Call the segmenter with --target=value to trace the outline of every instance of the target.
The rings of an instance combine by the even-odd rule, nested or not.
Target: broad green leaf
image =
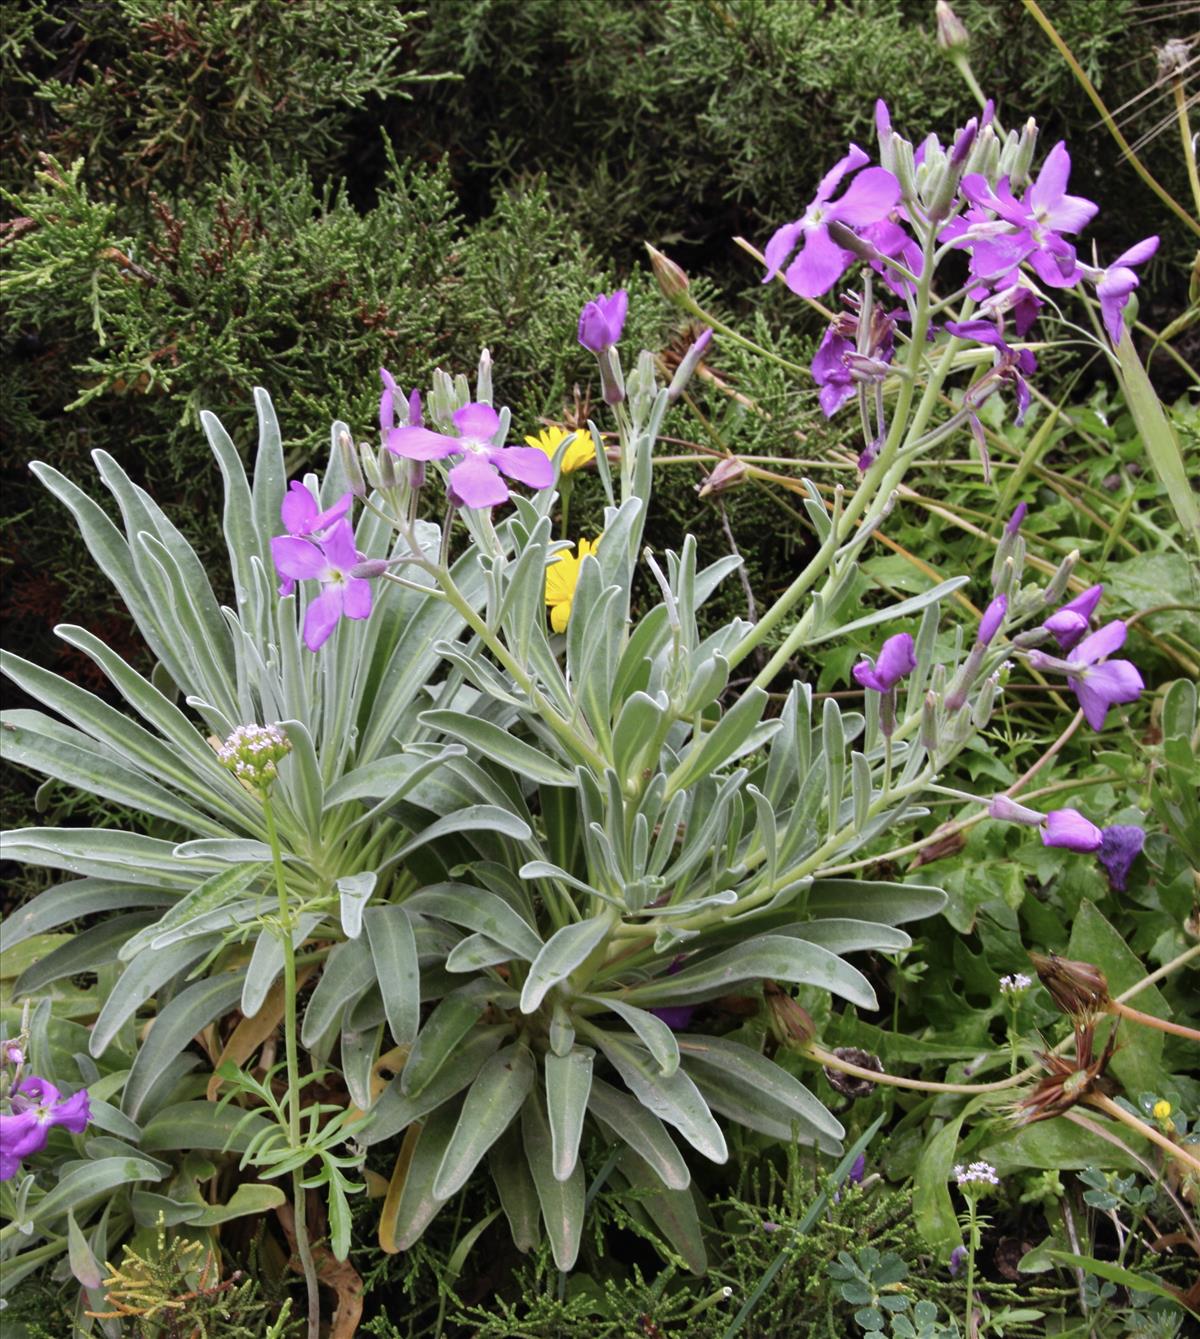
[[[339,893],[339,906],[342,929],[349,939],[355,939],[361,934],[363,911],[376,886],[377,876],[373,871],[364,871],[359,873],[338,878],[335,883]]]
[[[157,887],[139,887],[127,883],[95,878],[80,878],[53,885],[14,911],[4,922],[4,949],[10,950],[29,938],[81,919],[115,910],[127,911],[133,908],[166,906],[174,903],[174,895]]]
[[[574,774],[539,750],[517,738],[508,731],[484,719],[449,710],[431,710],[422,713],[417,719],[423,726],[461,740],[487,757],[541,784],[561,786],[574,786]]]
[[[488,1159],[489,1170],[497,1189],[511,1233],[514,1246],[524,1254],[534,1249],[540,1241],[540,1209],[536,1190],[524,1151],[519,1124],[514,1122],[489,1150]]]
[[[697,1082],[702,1072],[710,1077],[717,1073],[745,1091],[747,1098],[778,1110],[781,1121],[785,1126],[796,1120],[804,1129],[812,1129],[825,1151],[840,1152],[840,1142],[845,1134],[843,1126],[808,1089],[787,1071],[754,1050],[728,1039],[687,1034],[680,1039],[680,1049]]]
[[[615,923],[611,915],[602,914],[584,921],[562,927],[546,943],[532,963],[523,988],[520,1003],[521,1011],[526,1014],[535,1013],[551,988],[568,977],[575,970],[603,943]]]
[[[109,919],[79,932],[42,957],[19,976],[13,987],[14,997],[37,994],[54,981],[94,970],[116,961],[120,946],[126,938],[140,930],[152,917],[152,913],[138,912],[128,915]],[[54,936],[56,942],[63,937]]]
[[[334,946],[324,964],[321,975],[306,1005],[301,1031],[301,1042],[308,1049],[314,1049],[322,1037],[335,1026],[347,1006],[359,998],[374,980],[374,965],[369,946],[363,938],[341,942]]]
[[[123,961],[130,961],[150,947],[164,948],[177,939],[186,937],[188,925],[238,899],[254,882],[265,868],[260,862],[249,862],[224,869],[204,880],[172,905],[169,911],[156,922],[130,938],[122,948],[119,955]]]
[[[433,1195],[439,1199],[446,1199],[461,1189],[487,1151],[516,1117],[534,1081],[537,1067],[526,1045],[515,1044],[493,1054],[485,1061],[466,1096],[455,1132],[446,1150],[433,1184]]]
[[[538,1089],[533,1087],[520,1113],[522,1141],[556,1266],[565,1273],[573,1268],[578,1256],[586,1211],[584,1173],[578,1161],[567,1181],[559,1181],[554,1174],[554,1159],[552,1135]]]
[[[491,1027],[478,1027],[468,1035],[420,1092],[409,1095],[402,1091],[400,1076],[392,1080],[372,1108],[374,1116],[373,1123],[362,1132],[361,1141],[368,1144],[379,1143],[402,1130],[413,1122],[421,1120],[471,1083],[487,1059],[512,1032],[508,1027],[498,1025]]]
[[[577,1165],[579,1148],[592,1080],[594,1052],[587,1048],[575,1047],[566,1055],[546,1054],[544,1060],[547,1115],[552,1137],[553,1153],[553,1174],[560,1182],[568,1180]]]
[[[410,1045],[416,1038],[419,1025],[420,1001],[420,976],[416,945],[412,924],[405,909],[400,906],[376,906],[368,909],[363,917],[390,1030],[396,1045]]]
[[[76,1222],[73,1212],[68,1211],[67,1221],[68,1229],[68,1257],[72,1275],[85,1288],[99,1288],[104,1280],[106,1272],[95,1256],[86,1238]]]
[[[148,1092],[165,1065],[185,1049],[202,1029],[232,1008],[240,998],[243,981],[243,972],[228,972],[196,982],[179,992],[156,1017],[135,1059],[123,1092],[122,1109],[129,1118],[136,1121]],[[144,1134],[142,1148],[148,1148]]]
[[[616,1167],[630,1186],[634,1203],[641,1208],[694,1275],[701,1276],[707,1272],[707,1257],[692,1188],[674,1189],[663,1186],[651,1169],[630,1148],[621,1150]]]
[[[768,697],[764,690],[754,687],[747,691],[722,717],[713,729],[694,740],[678,766],[668,777],[666,798],[692,785],[702,777],[717,772],[737,756],[760,722]],[[769,723],[773,730],[778,729],[778,721]]]
[[[478,1022],[487,1005],[487,995],[472,987],[465,987],[443,998],[429,1016],[418,1035],[399,1079],[400,1088],[405,1096],[418,1096],[455,1051],[461,1041]]]
[[[650,1165],[664,1185],[678,1190],[690,1185],[690,1173],[686,1163],[662,1122],[635,1100],[598,1078],[593,1078],[588,1101],[589,1110],[616,1137],[627,1143]]]
[[[135,1224],[142,1228],[158,1229],[160,1222],[165,1228],[195,1222],[203,1212],[203,1205],[192,1200],[182,1201],[163,1195],[135,1188],[129,1196]]]
[[[416,850],[432,841],[447,835],[454,835],[469,831],[482,831],[523,841],[529,840],[533,834],[527,824],[507,810],[491,805],[482,804],[467,807],[436,820],[410,840],[406,845],[389,857],[384,867],[403,861]]]
[[[265,1215],[286,1203],[287,1197],[283,1189],[276,1185],[246,1182],[238,1185],[228,1203],[206,1207],[191,1221],[194,1226],[204,1228],[216,1226],[239,1217]]]
[[[471,929],[506,947],[516,956],[532,961],[543,948],[542,940],[526,920],[505,901],[494,894],[465,884],[443,883],[424,888],[406,900],[405,906],[410,910]]]
[[[0,840],[6,859],[31,865],[62,869],[81,875],[89,875],[142,885],[151,874],[158,882],[178,888],[191,886],[195,876],[175,859],[175,843],[115,829],[61,828],[35,828],[0,833]]]
[[[615,770],[622,780],[628,782],[637,778],[645,767],[655,765],[657,752],[657,742],[666,732],[666,710],[669,704],[664,694],[658,699],[639,691],[630,695],[623,704],[614,729],[612,746]]]
[[[84,1205],[130,1182],[162,1179],[160,1165],[132,1154],[126,1157],[104,1157],[72,1168],[64,1173],[56,1186],[31,1207],[29,1216],[34,1223],[44,1227],[70,1211],[78,1212]]]
[[[89,1049],[90,1054],[97,1057],[103,1054],[125,1022],[134,1016],[140,1007],[166,984],[185,977],[190,965],[218,942],[216,936],[212,938],[190,940],[159,951],[143,953],[129,963],[111,989],[93,1026]]]
[[[865,977],[842,959],[817,945],[779,935],[765,935],[733,947],[669,977],[663,976],[648,984],[636,986],[624,992],[623,1000],[645,1007],[690,1003],[726,994],[737,983],[766,979],[818,986],[873,1012],[878,1006],[874,992]]]
[[[248,1113],[232,1104],[221,1105],[205,1101],[186,1101],[162,1108],[144,1125],[140,1145],[146,1152],[200,1150],[242,1154],[253,1139],[271,1128],[271,1123],[262,1115]]]
[[[980,1150],[978,1156],[985,1158],[1003,1175],[1031,1168],[1039,1170],[1080,1170],[1093,1166],[1131,1171],[1140,1169],[1141,1165],[1134,1156],[1090,1131],[1061,1120],[1048,1120],[1006,1132]],[[1150,1147],[1147,1142],[1123,1130],[1121,1138],[1144,1157]]]
[[[1147,1292],[1170,1301],[1176,1305],[1182,1307],[1200,1321],[1200,1312],[1184,1304],[1177,1293],[1168,1288],[1156,1279],[1121,1267],[1110,1261],[1100,1261],[1092,1257],[1061,1250],[1051,1250],[1047,1253],[1054,1259],[1136,1291]]]
[[[667,1024],[653,1014],[626,1004],[616,998],[586,997],[602,1004],[620,1017],[636,1034],[658,1064],[663,1075],[670,1075],[678,1068],[680,1059],[679,1049],[674,1032]]]
[[[268,924],[258,935],[245,975],[240,1004],[242,1013],[247,1017],[256,1016],[262,1007],[271,988],[284,967],[284,950],[276,927]],[[304,912],[296,919],[292,935],[293,947],[297,949],[303,945],[314,928],[323,918],[320,914]]]
[[[838,955],[854,951],[897,952],[912,948],[912,938],[905,932],[879,922],[842,918],[826,918],[800,922],[775,929],[773,934],[795,937],[820,946]]]
[[[724,1163],[728,1158],[728,1150],[723,1136],[702,1096],[689,1076],[681,1068],[670,1075],[663,1075],[647,1053],[623,1038],[589,1025],[584,1032],[588,1039],[600,1048],[639,1102],[650,1112],[675,1128],[704,1156],[717,1163]]]
[[[806,909],[813,918],[851,916],[860,920],[877,922],[893,926],[937,914],[947,904],[946,894],[939,888],[925,885],[836,878],[814,880],[806,899]]]

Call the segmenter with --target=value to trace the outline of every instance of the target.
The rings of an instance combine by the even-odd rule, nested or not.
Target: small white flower
[[[981,1160],[972,1163],[965,1167],[960,1164],[953,1167],[953,1174],[958,1185],[962,1186],[975,1183],[993,1185],[999,1185],[999,1179],[995,1168],[986,1162]]]
[[[1002,994],[1014,994],[1022,992],[1032,986],[1033,982],[1031,977],[1023,973],[1017,973],[1012,975],[1002,977],[999,981],[999,989]]]

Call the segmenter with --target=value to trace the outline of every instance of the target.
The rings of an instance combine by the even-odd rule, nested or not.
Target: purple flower
[[[1071,158],[1063,142],[1059,142],[1049,153],[1039,173],[1020,202],[1013,197],[1007,177],[993,190],[983,175],[970,173],[962,182],[963,194],[974,204],[994,214],[1008,227],[1002,230],[973,219],[959,238],[959,244],[972,246],[971,272],[981,279],[994,279],[1027,259],[1043,283],[1052,287],[1069,287],[1076,282],[1080,274],[1074,247],[1060,235],[1082,231],[1099,207],[1087,199],[1066,194]]]
[[[854,666],[852,673],[857,683],[864,688],[883,693],[889,692],[900,680],[916,667],[913,638],[910,634],[903,633],[892,636],[884,642],[873,667],[865,660]]]
[[[664,1006],[648,1010],[667,1025],[672,1031],[683,1032],[689,1027],[697,1009],[696,1005]],[[682,954],[675,957],[669,965],[665,974],[670,977],[681,971],[687,956]]]
[[[828,419],[854,394],[854,384],[861,382],[878,382],[886,376],[894,354],[895,325],[898,313],[886,311],[878,306],[873,309],[869,327],[865,332],[861,331],[858,310],[862,304],[860,298],[848,296],[844,299],[854,310],[841,313],[826,331],[811,364],[814,382],[820,387],[819,402]]]
[[[619,289],[614,291],[611,297],[599,293],[594,301],[588,302],[581,311],[578,327],[578,341],[585,348],[598,355],[613,347],[621,337],[628,306],[627,290]]]
[[[1016,822],[1031,826],[1041,826],[1044,816],[1039,812],[1018,803],[1005,794],[999,794],[994,797],[989,806],[988,813],[991,818],[1001,821]]]
[[[1143,829],[1135,825],[1109,825],[1101,831],[1101,844],[1096,853],[1098,859],[1105,869],[1111,889],[1121,892],[1126,891],[1128,874],[1134,861],[1144,846],[1145,834]]]
[[[379,371],[384,388],[380,401],[379,417],[381,432],[385,435],[396,427],[396,415],[397,405],[406,405],[407,426],[422,426],[420,392],[414,388],[406,403],[402,391],[388,370],[381,367]]]
[[[811,371],[815,384],[820,387],[819,398],[820,407],[827,418],[832,417],[842,405],[854,396],[854,382],[846,361],[846,355],[854,351],[854,343],[838,332],[838,326],[834,325],[827,328],[811,364]]]
[[[1081,853],[1086,853],[1098,850],[1102,843],[1101,830],[1074,809],[1067,808],[1048,812],[1042,830],[1042,841],[1045,846],[1062,848]]]
[[[1042,626],[1052,633],[1060,648],[1066,651],[1071,650],[1087,632],[1089,621],[1098,605],[1105,588],[1101,583],[1089,588],[1064,605],[1046,620]]]
[[[977,635],[977,644],[983,647],[988,646],[1004,621],[1007,611],[1007,598],[1003,595],[999,595],[990,602],[981,619]]]
[[[1096,294],[1099,299],[1104,326],[1114,346],[1118,344],[1124,328],[1123,312],[1134,289],[1139,286],[1139,278],[1131,267],[1147,262],[1155,253],[1159,244],[1158,236],[1151,236],[1128,249],[1104,270],[1086,269],[1087,276],[1095,285]]]
[[[853,228],[874,224],[886,218],[900,198],[900,186],[893,174],[878,166],[859,172],[870,159],[865,152],[852,143],[848,153],[822,178],[815,196],[802,218],[779,228],[770,239],[763,254],[768,270],[763,282],[772,280],[799,244],[801,249],[784,274],[788,288],[801,297],[816,297],[828,291],[854,262],[855,256],[832,241],[828,225],[836,221]],[[845,176],[859,173],[839,200],[830,200]]]
[[[1011,381],[1015,388],[1018,410],[1015,422],[1019,426],[1023,421],[1031,400],[1030,392],[1024,378],[1037,370],[1037,360],[1029,349],[1014,350],[1005,342],[999,329],[992,321],[975,319],[964,322],[946,322],[945,329],[959,338],[975,340],[997,349],[997,355],[993,368],[967,392],[977,404],[991,392],[990,383],[995,379]]]
[[[861,1153],[852,1165],[848,1174],[848,1181],[852,1184],[861,1184],[864,1176],[866,1163],[865,1153]]]
[[[967,1256],[967,1248],[961,1244],[952,1250],[948,1264],[949,1271],[952,1277],[957,1277]]]
[[[1104,659],[1123,645],[1126,637],[1126,624],[1116,619],[1089,636],[1069,653],[1066,661],[1072,668],[1067,680],[1089,724],[1096,730],[1102,729],[1110,706],[1135,702],[1145,685],[1137,668],[1127,659],[1110,660]]]
[[[355,548],[353,531],[347,521],[341,520],[316,543],[294,536],[277,537],[271,540],[272,555],[279,575],[292,580],[315,579],[321,583],[322,591],[309,605],[306,612],[303,633],[306,646],[314,653],[328,639],[340,618],[363,619],[370,615],[373,599],[371,588],[362,571],[363,559]]]
[[[1010,536],[1016,535],[1019,531],[1028,510],[1028,503],[1021,502],[1015,509],[1005,526],[1005,533]]]
[[[87,1089],[82,1089],[71,1097],[62,1098],[54,1085],[36,1076],[29,1076],[18,1084],[11,1099],[12,1114],[0,1114],[0,1180],[8,1180],[16,1174],[21,1160],[39,1152],[46,1146],[50,1129],[59,1125],[73,1133],[82,1133],[91,1119]]]
[[[318,504],[304,484],[298,481],[292,481],[281,505],[281,520],[288,534],[294,537],[311,536],[317,540],[330,528],[345,516],[351,505],[352,495],[348,492],[327,510],[321,511]],[[278,589],[281,596],[291,595],[296,582],[291,578],[285,578]]]
[[[511,493],[498,471],[537,490],[551,486],[554,480],[554,465],[544,452],[537,448],[496,446],[493,441],[499,427],[499,416],[489,404],[474,401],[455,412],[452,418],[459,435],[446,435],[421,427],[410,426],[393,429],[386,434],[386,445],[389,450],[410,460],[425,461],[459,455],[465,457],[449,471],[450,498],[455,504],[478,508],[491,507],[507,501]]]

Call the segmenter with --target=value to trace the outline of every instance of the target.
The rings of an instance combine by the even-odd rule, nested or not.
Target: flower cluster
[[[960,1187],[973,1184],[980,1184],[998,1186],[1000,1181],[995,1168],[985,1161],[979,1160],[965,1166],[960,1164],[954,1166],[953,1173],[956,1183]]]
[[[999,989],[1002,994],[1019,994],[1031,987],[1033,983],[1032,978],[1024,973],[1017,973],[999,978]]]
[[[18,1081],[7,1100],[10,1110],[0,1113],[0,1181],[8,1180],[15,1176],[22,1160],[34,1155],[45,1148],[52,1128],[61,1127],[76,1135],[83,1132],[91,1118],[88,1092],[85,1088],[68,1097],[63,1097],[55,1086],[45,1079],[31,1075]]]
[[[216,750],[219,762],[250,788],[263,789],[276,779],[278,762],[290,752],[291,746],[282,730],[276,725],[247,724],[237,727]]]

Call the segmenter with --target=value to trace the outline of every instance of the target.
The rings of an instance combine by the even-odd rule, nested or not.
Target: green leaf
[[[531,828],[522,820],[507,810],[491,805],[481,804],[464,808],[436,820],[414,837],[404,846],[388,858],[383,868],[405,860],[416,850],[432,841],[447,835],[454,835],[469,831],[482,831],[523,841],[529,840],[532,835]]]
[[[143,1004],[166,984],[185,977],[188,968],[210,947],[219,942],[216,936],[209,939],[198,939],[172,945],[168,948],[142,954],[129,963],[111,989],[93,1026],[88,1053],[97,1057],[103,1054],[126,1021],[132,1018]]]
[[[459,1043],[479,1021],[488,1003],[486,995],[472,985],[449,994],[440,1001],[428,1018],[418,1035],[400,1076],[400,1089],[405,1096],[416,1097],[428,1085],[457,1048]]]
[[[873,1012],[878,1006],[874,993],[865,977],[845,961],[817,945],[779,935],[764,935],[719,953],[670,977],[662,976],[651,983],[636,986],[624,992],[623,1000],[643,1006],[675,1005],[699,1001],[725,994],[737,983],[766,979],[818,986]]]
[[[636,1205],[642,1209],[693,1274],[701,1276],[707,1272],[708,1263],[701,1226],[691,1188],[677,1190],[664,1187],[648,1166],[630,1148],[622,1149],[616,1166],[630,1185]]]
[[[876,922],[844,918],[828,918],[800,922],[775,929],[774,934],[795,937],[820,946],[838,955],[854,951],[896,952],[912,948],[912,939],[908,934],[893,927]]]
[[[118,1187],[134,1181],[161,1180],[163,1173],[156,1163],[137,1156],[100,1158],[72,1168],[64,1173],[56,1186],[32,1207],[29,1213],[30,1220],[40,1226],[48,1225],[66,1213],[79,1211],[93,1200],[110,1193]]]
[[[626,1004],[616,998],[584,997],[601,1004],[622,1019],[636,1034],[658,1064],[662,1073],[669,1076],[679,1067],[680,1056],[675,1034],[669,1026],[653,1014]]]
[[[368,909],[363,917],[390,1030],[396,1045],[409,1045],[416,1039],[419,1025],[420,1001],[420,976],[415,938],[411,922],[405,909],[400,906],[376,906]]]
[[[537,1010],[551,988],[568,977],[575,970],[604,942],[614,923],[611,915],[603,913],[584,921],[564,926],[549,939],[533,961],[522,990],[519,1009],[529,1015]]]
[[[508,948],[515,956],[532,962],[543,948],[543,942],[529,923],[505,901],[494,894],[465,884],[443,883],[424,888],[406,900],[405,905],[409,910],[469,928]]]
[[[547,1115],[552,1137],[553,1154],[552,1163],[553,1174],[559,1182],[567,1181],[577,1166],[579,1146],[591,1087],[594,1052],[588,1048],[575,1047],[564,1057],[548,1052],[544,1059]]]
[[[196,1100],[176,1103],[157,1112],[144,1126],[139,1146],[147,1152],[191,1150],[222,1151],[239,1154],[244,1152],[253,1139],[272,1128],[271,1122],[257,1113],[251,1114],[236,1106]]]
[[[567,1181],[559,1181],[554,1174],[553,1139],[539,1093],[535,1086],[529,1093],[521,1112],[521,1131],[523,1145],[556,1266],[563,1273],[572,1269],[578,1257],[585,1216],[585,1187],[583,1170],[578,1161]]]
[[[339,893],[339,906],[342,929],[349,939],[356,939],[361,933],[364,908],[376,886],[377,876],[373,871],[364,871],[359,873],[338,878],[335,883]]]
[[[143,1103],[155,1080],[167,1064],[184,1050],[201,1030],[236,1005],[242,991],[244,972],[229,972],[195,982],[178,993],[157,1016],[135,1059],[123,1091],[122,1110],[131,1119],[137,1121]],[[144,1131],[142,1147],[149,1148]]]
[[[167,906],[174,901],[173,895],[157,887],[139,887],[127,883],[95,878],[80,878],[53,885],[14,911],[4,922],[4,950],[9,951],[25,940],[74,921],[116,910],[128,911],[133,908]]]
[[[284,968],[284,949],[275,924],[268,924],[259,932],[244,978],[240,1004],[242,1013],[247,1017],[253,1017],[260,1011],[272,986]],[[303,912],[297,917],[292,934],[293,947],[298,948],[303,945],[314,928],[324,918],[318,913]]]
[[[768,700],[767,692],[754,686],[736,701],[712,730],[695,739],[678,766],[668,777],[666,799],[692,785],[702,777],[715,773],[736,757],[758,726]],[[769,722],[773,732],[778,729],[779,721]]]
[[[676,1189],[686,1188],[690,1183],[690,1170],[663,1123],[635,1100],[598,1078],[593,1078],[589,1099],[589,1110],[613,1136],[629,1144],[653,1169],[663,1184]]]
[[[955,1161],[959,1138],[964,1119],[984,1105],[985,1097],[973,1098],[927,1142],[922,1152],[912,1179],[912,1200],[917,1228],[923,1240],[938,1253],[945,1255],[961,1243],[962,1233],[948,1188],[952,1167]]]
[[[488,1152],[489,1170],[497,1189],[511,1233],[514,1246],[524,1254],[534,1249],[540,1241],[540,1210],[536,1188],[524,1152],[519,1124],[513,1122]]]
[[[309,1050],[316,1048],[322,1037],[336,1025],[346,1007],[362,996],[374,981],[374,963],[368,943],[361,938],[344,941],[334,946],[325,962],[322,972],[305,1008],[300,1041]]]
[[[403,1252],[413,1246],[445,1202],[433,1193],[433,1184],[458,1122],[458,1103],[447,1103],[432,1114],[420,1130],[399,1198],[393,1235],[397,1248]]]
[[[1179,1296],[1156,1279],[1133,1272],[1108,1261],[1099,1261],[1091,1257],[1060,1250],[1051,1250],[1047,1253],[1055,1259],[1136,1291],[1146,1292],[1168,1300],[1200,1319],[1200,1312],[1184,1305]]]
[[[60,936],[46,937],[59,945],[21,973],[13,987],[14,997],[36,994],[53,982],[116,962],[119,948],[126,938],[142,928],[150,917],[150,913],[140,912],[104,921],[68,937]]]
[[[1082,1170],[1089,1166],[1139,1171],[1142,1165],[1130,1154],[1087,1130],[1061,1120],[1048,1120],[1008,1132],[979,1151],[979,1155],[993,1165],[1001,1175],[1032,1168],[1043,1170]],[[1132,1148],[1144,1153],[1150,1146],[1135,1134],[1123,1131],[1121,1139],[1127,1139]]]
[[[662,1074],[647,1053],[610,1033],[588,1025],[585,1033],[604,1053],[638,1101],[650,1112],[675,1128],[704,1156],[717,1163],[724,1163],[728,1158],[728,1151],[724,1138],[707,1105],[692,1079],[681,1069],[668,1076]]]
[[[1083,899],[1075,916],[1066,953],[1069,958],[1094,964],[1104,972],[1112,996],[1116,997],[1146,976],[1146,970],[1122,937],[1090,900]],[[1165,1036],[1159,1029],[1126,1022],[1121,1029],[1126,1045],[1118,1046],[1108,1066],[1130,1094],[1160,1091],[1166,1080],[1162,1061]],[[1172,1012],[1157,987],[1149,986],[1137,995],[1136,1006],[1140,1011],[1168,1020]],[[1096,1054],[1103,1049],[1110,1022],[1106,1019],[1097,1029]]]
[[[466,1096],[458,1122],[434,1181],[432,1194],[439,1199],[447,1199],[463,1186],[488,1150],[515,1118],[534,1082],[536,1067],[528,1048],[520,1043],[494,1053],[485,1061]]]
[[[472,1082],[487,1059],[512,1032],[507,1026],[496,1025],[491,1027],[476,1027],[419,1092],[409,1095],[403,1092],[399,1076],[390,1083],[372,1108],[374,1119],[361,1135],[362,1142],[371,1145],[385,1140],[442,1105]]]
[[[265,1215],[287,1202],[287,1196],[280,1186],[246,1182],[238,1185],[230,1200],[226,1204],[206,1206],[191,1222],[193,1226],[203,1228],[213,1227],[240,1217]]]
[[[860,631],[884,622],[890,623],[919,612],[928,606],[942,601],[969,582],[969,577],[964,575],[955,577],[917,595],[893,605],[883,607],[853,621],[839,626],[833,626],[813,637],[806,639],[802,644],[806,646],[816,645],[836,637],[840,640],[847,634]]]
[[[859,920],[876,922],[893,926],[937,914],[947,904],[946,894],[939,888],[925,885],[835,878],[814,880],[807,895],[806,909],[813,918],[852,916]]]
[[[574,786],[574,775],[560,764],[547,757],[544,753],[518,739],[508,731],[484,719],[449,710],[429,710],[417,717],[421,725],[459,739],[481,753],[515,772],[541,784],[557,786]]]
[[[119,956],[124,961],[131,961],[151,947],[160,950],[188,935],[198,922],[207,927],[209,922],[201,919],[235,901],[252,885],[266,867],[261,862],[249,862],[225,868],[206,879],[177,901],[160,920],[133,936],[122,946]]]

